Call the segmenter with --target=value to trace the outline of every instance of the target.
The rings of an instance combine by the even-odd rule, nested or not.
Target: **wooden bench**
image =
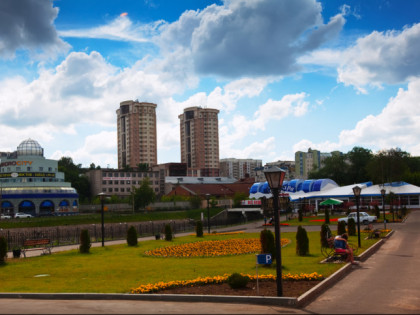
[[[45,239],[29,239],[24,241],[22,251],[24,255],[25,259],[26,257],[26,251],[41,250],[44,252],[41,254],[47,254],[47,253],[51,254],[51,244],[50,239],[43,238]]]

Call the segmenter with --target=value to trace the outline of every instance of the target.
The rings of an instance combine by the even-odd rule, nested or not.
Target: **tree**
[[[396,181],[401,181],[405,173],[409,171],[409,162],[410,154],[398,148],[394,149],[380,151],[374,155],[372,159],[368,164],[368,173],[370,178],[376,183],[390,183]]]
[[[249,197],[244,193],[240,192],[236,192],[233,197],[233,207],[240,207],[242,199],[243,200],[245,200]]]
[[[266,254],[270,253],[273,261],[275,260],[276,254],[275,238],[273,233],[269,230],[265,229],[260,232],[260,236],[261,252],[262,254]]]
[[[90,251],[91,243],[89,231],[87,229],[83,229],[82,231],[81,229],[80,241],[80,245],[79,249],[80,253],[84,253],[88,254]]]
[[[149,164],[145,163],[140,163],[137,165],[138,171],[142,172],[146,172],[149,171]]]
[[[359,183],[366,182],[370,180],[369,175],[367,169],[368,164],[373,159],[373,155],[371,150],[360,147],[355,147],[345,155],[349,163],[347,177],[345,184]]]
[[[75,165],[71,157],[62,157],[58,162],[58,170],[64,173],[66,181],[71,183],[72,187],[76,189],[79,195],[80,202],[86,202],[90,200],[90,186],[89,182],[87,178],[84,174],[84,170],[82,169],[81,164]]]
[[[138,211],[139,209],[143,209],[148,205],[156,200],[156,195],[153,189],[150,185],[150,182],[148,178],[144,178],[141,183],[139,188],[137,188],[133,186],[132,191],[132,202],[134,202],[134,207],[135,211]]]
[[[330,157],[327,157],[323,162],[323,167],[316,171],[308,173],[310,178],[328,178],[334,180],[337,184],[342,185],[346,180],[346,176],[348,165],[345,160],[345,156],[341,154],[335,154]]]
[[[137,246],[138,244],[138,235],[136,230],[134,226],[130,226],[130,227],[127,231],[127,242],[128,246]]]

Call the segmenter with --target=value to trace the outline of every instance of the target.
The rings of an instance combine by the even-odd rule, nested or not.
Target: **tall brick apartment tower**
[[[146,163],[150,166],[157,165],[157,144],[156,121],[156,114],[155,110],[157,105],[152,103],[133,101],[125,101],[120,103],[120,108],[116,111],[117,115],[118,158],[118,168],[123,168],[127,166],[134,167],[141,163]]]
[[[219,110],[215,109],[196,107],[184,108],[184,113],[178,116],[180,120],[181,152],[181,162],[187,164],[187,176],[198,177],[208,177],[219,176],[219,147],[218,124],[218,116]]]

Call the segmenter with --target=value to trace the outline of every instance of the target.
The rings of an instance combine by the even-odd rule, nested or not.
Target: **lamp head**
[[[355,196],[355,197],[359,197],[361,193],[361,189],[362,190],[359,186],[354,186],[353,188],[353,192]]]
[[[384,196],[385,196],[386,192],[386,191],[383,187],[381,190],[381,195]]]
[[[108,195],[106,193],[102,192],[97,195],[101,201],[105,200],[105,199]]]
[[[282,169],[278,167],[274,166],[266,166],[264,169],[264,174],[267,180],[269,186],[271,190],[274,189],[281,189],[285,175],[286,172]]]

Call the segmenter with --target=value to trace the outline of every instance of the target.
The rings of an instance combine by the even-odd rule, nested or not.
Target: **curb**
[[[213,295],[199,295],[177,294],[114,294],[82,293],[0,293],[0,299],[22,299],[59,300],[117,300],[160,301],[183,302],[201,302],[224,303],[235,303],[265,305],[280,306],[297,308],[301,308],[313,301],[317,297],[347,275],[352,271],[352,265],[349,263],[344,266],[317,285],[297,298],[293,297],[278,297],[256,296],[235,296]],[[394,229],[382,239],[373,245],[360,255],[358,256],[360,261],[365,261],[381,247],[385,240],[393,234]]]

